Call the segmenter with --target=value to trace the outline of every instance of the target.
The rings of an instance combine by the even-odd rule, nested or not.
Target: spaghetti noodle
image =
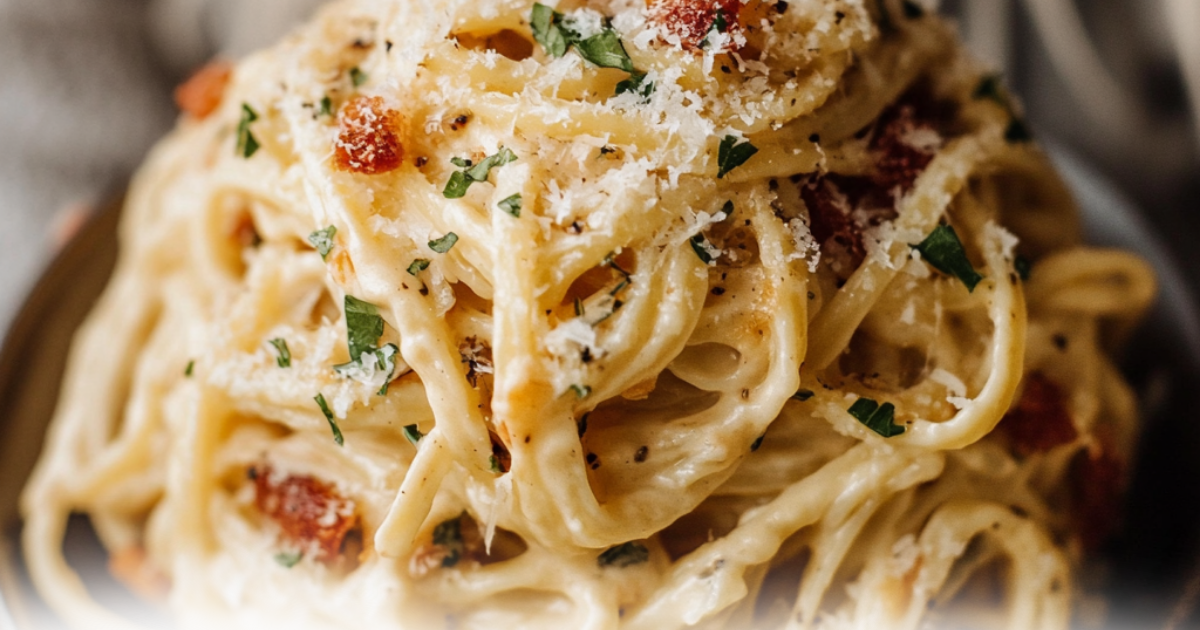
[[[77,337],[61,400],[41,462],[24,495],[24,546],[37,587],[62,616],[81,628],[132,623],[92,601],[60,553],[68,513],[87,512],[126,583],[165,602],[182,627],[239,627],[913,628],[969,616],[976,627],[1066,628],[1081,592],[1074,579],[1085,548],[1103,539],[1137,431],[1134,398],[1108,355],[1154,298],[1154,275],[1136,256],[1081,246],[1071,203],[999,82],[965,59],[947,25],[912,1],[596,0],[588,2],[342,0],[279,46],[200,80],[221,82],[154,152],[133,183],[122,223],[122,255],[108,290]]]

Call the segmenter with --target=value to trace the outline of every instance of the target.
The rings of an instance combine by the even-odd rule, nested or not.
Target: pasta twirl
[[[46,450],[24,497],[24,545],[38,589],[65,618],[82,627],[133,624],[91,600],[62,558],[60,541],[69,512],[87,512],[125,582],[167,605],[182,627],[239,627],[915,628],[969,618],[980,628],[1066,628],[1083,593],[1073,577],[1109,529],[1137,430],[1133,396],[1108,355],[1154,298],[1154,276],[1137,256],[1081,246],[1071,203],[1000,82],[964,57],[947,25],[913,1],[595,0],[588,2],[349,0],[331,4],[305,29],[185,93],[205,95],[135,177],[122,225],[122,257],[107,292],[78,336]]]

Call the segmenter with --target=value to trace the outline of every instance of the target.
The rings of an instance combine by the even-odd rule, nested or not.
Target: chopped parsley
[[[906,430],[905,426],[894,425],[894,405],[887,403],[880,404],[870,398],[860,397],[848,410],[850,414],[870,429],[885,438],[889,438],[903,434]]]
[[[464,551],[464,543],[461,531],[461,523],[462,515],[447,520],[436,526],[432,535],[432,543],[442,547],[446,550],[446,554],[442,559],[442,566],[447,568],[455,566],[459,561]]]
[[[574,310],[576,317],[583,317],[586,313],[584,304],[580,298],[576,297],[574,300]]]
[[[1029,279],[1032,268],[1032,263],[1025,257],[1018,255],[1014,261],[1014,268],[1021,280],[1026,281]]]
[[[630,74],[629,78],[618,83],[616,87],[616,94],[632,93],[639,97],[642,103],[648,102],[650,97],[656,90],[656,84],[652,81],[647,81],[647,74],[638,72],[634,72]]]
[[[280,368],[291,368],[291,354],[285,339],[281,338],[270,339],[269,342],[275,349],[277,353],[276,361]]]
[[[731,171],[742,165],[760,150],[748,141],[739,144],[737,138],[732,135],[726,135],[720,142],[718,157],[718,179],[722,178]]]
[[[290,569],[300,562],[304,555],[302,551],[296,551],[294,552],[281,552],[274,555],[275,562],[285,568]]]
[[[352,83],[355,88],[360,87],[368,81],[369,75],[361,70],[359,67],[356,66],[350,69],[349,74]]]
[[[802,402],[806,401],[812,398],[815,394],[812,390],[804,389],[799,389],[796,393],[791,396],[792,399]]]
[[[327,95],[320,100],[320,108],[318,111],[318,116],[326,116],[333,117],[333,107],[331,98]]]
[[[581,57],[598,67],[618,69],[630,73],[631,77],[617,86],[617,93],[634,92],[646,100],[655,88],[653,83],[643,85],[645,74],[637,71],[618,34],[607,24],[600,32],[585,38],[574,28],[571,19],[543,4],[535,3],[530,18],[533,37],[550,57],[561,58],[573,46]]]
[[[321,256],[324,261],[334,246],[334,237],[337,232],[337,228],[333,224],[323,229],[312,232],[308,237],[308,242],[314,246],[314,247]]]
[[[609,549],[600,554],[597,560],[599,567],[610,567],[623,568],[649,561],[649,550],[642,544],[635,542],[627,542]]]
[[[572,27],[571,21],[562,14],[545,5],[535,3],[531,15],[531,27],[534,38],[543,48],[548,55],[555,58],[562,57],[573,45],[584,59],[600,67],[620,69],[631,73],[635,72],[633,64],[616,32],[610,28],[605,28],[595,35],[584,38]]]
[[[587,385],[576,384],[572,384],[570,387],[572,391],[574,391],[578,399],[583,399],[591,395],[592,391],[591,387]]]
[[[619,69],[631,73],[636,72],[633,63],[616,32],[610,28],[605,28],[601,32],[586,39],[574,42],[576,49],[583,58],[599,67]]]
[[[416,259],[407,267],[407,272],[411,275],[415,277],[421,272],[427,269],[431,263],[431,261],[427,259]]]
[[[346,294],[344,302],[346,318],[348,351],[351,361],[333,366],[336,372],[345,377],[352,377],[373,362],[374,369],[387,373],[387,377],[378,393],[385,396],[396,369],[396,358],[399,352],[398,346],[390,343],[380,348],[377,344],[384,331],[384,321],[376,306]]]
[[[444,197],[450,199],[456,199],[464,197],[473,183],[487,181],[491,170],[517,160],[517,156],[509,149],[502,146],[495,154],[487,157],[476,165],[472,161],[461,158],[452,158],[451,162],[462,170],[454,172],[444,188],[443,193]]]
[[[971,293],[983,278],[974,268],[967,257],[964,247],[953,228],[947,225],[939,225],[924,241],[915,247],[926,261],[936,269],[946,274],[959,278]]]
[[[254,122],[258,120],[259,116],[248,104],[242,103],[242,114],[237,129],[237,154],[247,159],[251,158],[259,149],[260,145],[256,138],[250,130],[250,125]]]
[[[352,378],[361,373],[366,365],[373,365],[374,369],[387,374],[381,389],[377,392],[379,396],[385,396],[394,377],[396,366],[396,357],[398,353],[398,346],[390,343],[381,348],[375,349],[359,355],[359,357],[346,363],[335,365],[333,370],[343,377]]]
[[[520,193],[516,193],[498,202],[498,207],[515,218],[519,218],[522,207],[522,197]]]
[[[494,455],[489,455],[489,468],[492,473],[496,474],[500,474],[504,472],[497,457]]]
[[[328,406],[323,394],[318,393],[314,398],[327,421],[331,429],[335,443],[340,446],[344,446],[344,437],[335,419],[334,415]]]
[[[424,435],[419,429],[417,424],[410,424],[412,425],[407,425],[402,428],[402,433],[407,440],[414,445],[418,445]]]
[[[458,239],[457,233],[450,232],[442,237],[428,242],[428,247],[436,253],[445,254],[457,243]]]
[[[195,361],[190,359],[185,368],[184,372],[184,376],[188,378],[192,377],[194,372]]]
[[[711,247],[702,234],[695,234],[689,241],[693,250],[705,265],[711,264],[714,258],[710,250]]]
[[[376,351],[378,339],[382,336],[384,328],[384,320],[380,315],[376,306],[347,294],[344,300],[345,317],[347,329],[349,354],[352,360],[358,358],[361,354]]]
[[[724,33],[728,28],[728,21],[724,11],[717,8],[713,21],[703,40],[700,44],[701,49],[708,49],[711,45],[710,37],[715,34]]]

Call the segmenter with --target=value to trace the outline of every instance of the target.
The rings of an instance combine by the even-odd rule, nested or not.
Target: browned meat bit
[[[856,224],[851,214],[850,200],[831,179],[824,177],[816,177],[800,184],[800,192],[809,212],[810,229],[814,239],[826,253],[836,257],[840,255],[849,258],[847,262],[849,270],[857,267],[865,257],[865,250],[860,226]]]
[[[660,26],[669,33],[679,38],[684,48],[690,50],[699,50],[707,36],[713,29],[732,35],[739,34],[742,28],[738,18],[741,7],[741,0],[649,0],[649,19]]]
[[[195,118],[202,120],[214,112],[220,105],[232,74],[232,66],[229,62],[217,60],[202,67],[184,83],[177,87],[174,93],[175,102],[182,111]]]
[[[255,504],[261,513],[275,521],[280,527],[285,538],[305,550],[313,549],[317,560],[327,561],[338,558],[348,533],[358,525],[359,519],[354,501],[342,496],[331,486],[311,476],[277,474],[267,465],[250,470],[255,486]]]
[[[876,155],[876,172],[873,177],[874,182],[888,191],[894,191],[898,188],[901,194],[909,192],[917,178],[929,164],[942,144],[942,135],[939,130],[939,124],[953,117],[954,113],[944,104],[931,101],[916,94],[909,94],[883,112],[876,124],[876,132],[870,143],[870,148]]]
[[[1076,521],[1076,529],[1086,550],[1095,551],[1115,532],[1119,524],[1124,481],[1125,477],[1123,461],[1105,439],[1100,439],[1101,447],[1080,452],[1072,462],[1071,471],[1073,514]]]
[[[1059,386],[1037,371],[1027,376],[1024,390],[1019,401],[1001,420],[999,427],[1010,439],[1013,452],[1021,456],[1027,456],[1040,452],[1045,452],[1055,447],[1075,441],[1078,434],[1066,405],[1064,393]]]
[[[403,147],[398,135],[401,119],[399,112],[387,108],[382,98],[361,96],[348,101],[339,112],[339,134],[335,144],[335,160],[337,167],[343,170],[370,175],[387,173],[401,166],[404,155]]]

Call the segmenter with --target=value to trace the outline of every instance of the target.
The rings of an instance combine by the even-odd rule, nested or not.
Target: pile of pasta
[[[1154,297],[1153,271],[1135,255],[1083,246],[1071,201],[1001,82],[965,57],[949,25],[913,0],[545,0],[341,0],[280,45],[236,64],[209,66],[177,93],[186,114],[133,181],[122,221],[120,261],[106,293],[76,339],[60,403],[40,464],[24,495],[24,547],[37,587],[58,613],[78,627],[130,627],[131,621],[92,599],[61,553],[67,516],[85,512],[111,555],[111,571],[186,628],[912,628],[1065,628],[1086,606],[1078,569],[1113,528],[1137,430],[1135,397],[1110,358]]]

